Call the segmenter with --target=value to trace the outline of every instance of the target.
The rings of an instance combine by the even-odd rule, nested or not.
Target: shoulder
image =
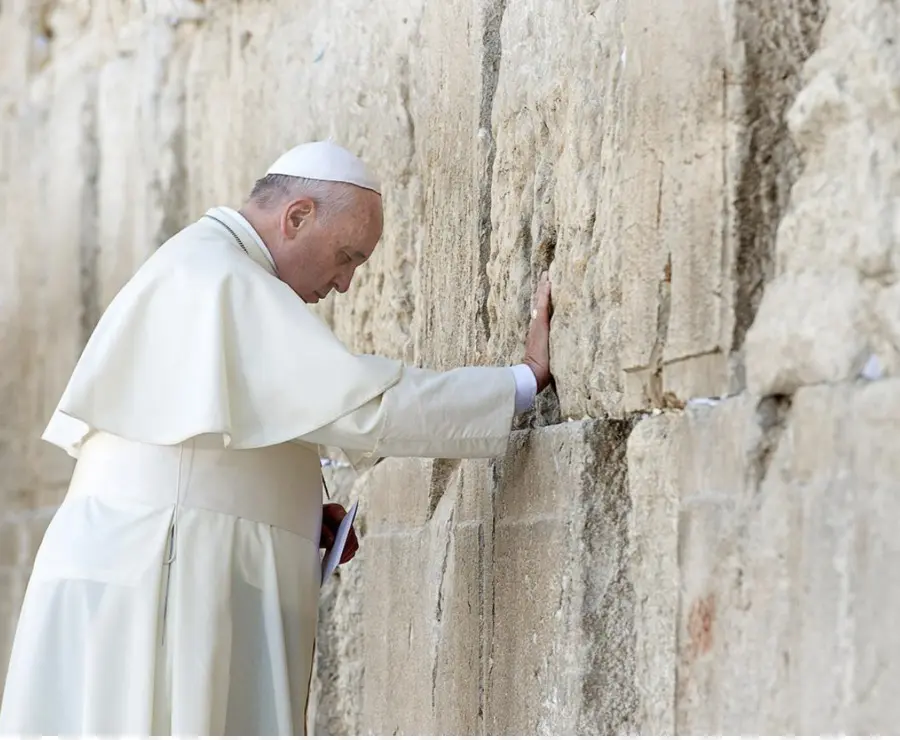
[[[241,281],[259,279],[260,275],[270,277],[242,252],[239,246],[207,226],[201,221],[190,225],[176,234],[159,247],[135,275],[135,279],[142,284],[174,281],[179,282],[187,280],[192,284],[210,286],[237,279]]]

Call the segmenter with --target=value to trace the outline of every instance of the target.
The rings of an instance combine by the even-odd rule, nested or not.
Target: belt
[[[68,497],[92,496],[107,499],[125,499],[162,507],[203,509],[266,524],[291,532],[318,543],[320,535],[322,498],[320,459],[313,449],[289,443],[264,448],[233,450],[224,448],[221,435],[201,435],[179,445],[161,446],[130,441],[105,433],[95,433],[83,443],[68,492]]]

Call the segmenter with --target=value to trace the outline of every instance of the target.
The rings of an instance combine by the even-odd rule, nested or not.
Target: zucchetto
[[[282,175],[326,181],[347,183],[380,193],[380,183],[367,169],[363,162],[349,151],[331,141],[327,140],[306,143],[296,146],[279,157],[267,171],[268,175]]]

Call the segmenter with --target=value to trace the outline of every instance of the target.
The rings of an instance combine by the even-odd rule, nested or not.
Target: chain
[[[239,237],[226,223],[219,219],[214,216],[208,214],[204,214],[204,216],[211,219],[215,221],[224,227],[235,239],[243,251],[249,256],[249,252]]]

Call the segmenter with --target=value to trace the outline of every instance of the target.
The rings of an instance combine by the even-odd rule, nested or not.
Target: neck
[[[279,229],[277,217],[249,203],[237,210],[250,224],[262,240],[278,267],[279,258],[277,245],[278,241],[277,237]]]
[[[245,206],[237,210],[250,224],[263,241],[267,248],[271,249],[273,241],[271,237],[272,228],[262,213],[257,209],[250,206]]]

